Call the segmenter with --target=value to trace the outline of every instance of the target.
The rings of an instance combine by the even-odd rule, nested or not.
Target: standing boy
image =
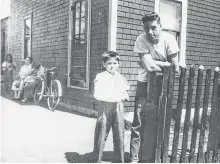
[[[126,79],[121,75],[117,71],[119,64],[119,54],[113,51],[109,51],[102,54],[103,61],[103,65],[107,71],[97,74],[97,75],[94,81],[94,96],[96,103],[96,108],[98,111],[97,123],[96,123],[94,143],[94,152],[97,158],[97,162],[100,163],[102,159],[104,146],[110,130],[112,126],[113,134],[114,151],[117,158],[118,162],[124,162],[124,134],[123,136],[124,130],[124,112],[123,101],[128,100],[129,98],[127,91],[129,89],[129,85]]]

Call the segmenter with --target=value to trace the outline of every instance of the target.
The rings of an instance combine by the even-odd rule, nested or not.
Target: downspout
[[[117,35],[117,8],[118,0],[109,0],[109,14],[108,23],[109,21],[108,26],[108,50],[111,51],[116,51]]]

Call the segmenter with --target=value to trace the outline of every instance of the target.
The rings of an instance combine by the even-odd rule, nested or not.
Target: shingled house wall
[[[59,67],[58,78],[61,82],[64,90],[62,102],[87,108],[93,108],[92,99],[92,93],[91,89],[88,91],[70,88],[67,87],[67,79],[68,47],[69,23],[69,0],[20,0],[12,0],[11,3],[10,31],[9,42],[9,51],[13,56],[18,68],[22,65],[22,50],[23,28],[24,17],[28,16],[32,14],[32,47],[31,52],[33,59],[41,62],[44,67],[49,68],[55,66]],[[101,71],[101,59],[100,57],[102,52],[107,50],[108,46],[107,40],[108,34],[108,0],[96,0],[91,2],[91,40],[90,69],[90,88],[92,88],[92,83],[96,74]]]

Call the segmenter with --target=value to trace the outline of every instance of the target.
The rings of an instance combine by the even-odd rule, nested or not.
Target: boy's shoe
[[[131,160],[130,163],[138,163],[138,161],[136,160]]]
[[[21,100],[21,102],[26,103],[27,102],[27,98],[25,98]]]

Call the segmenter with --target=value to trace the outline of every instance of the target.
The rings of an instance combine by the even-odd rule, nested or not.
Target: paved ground
[[[45,108],[33,105],[22,105],[9,99],[1,97],[1,161],[4,162],[17,162],[21,163],[26,162],[37,162],[41,163],[56,162],[91,162],[87,160],[90,158],[93,147],[93,140],[96,119],[81,116],[70,113],[59,111],[51,112]],[[114,158],[112,142],[112,133],[110,132],[104,151],[103,161],[107,162],[111,162]],[[125,150],[128,152],[129,148],[130,132],[125,132]],[[126,154],[126,159],[128,156],[127,152]]]

